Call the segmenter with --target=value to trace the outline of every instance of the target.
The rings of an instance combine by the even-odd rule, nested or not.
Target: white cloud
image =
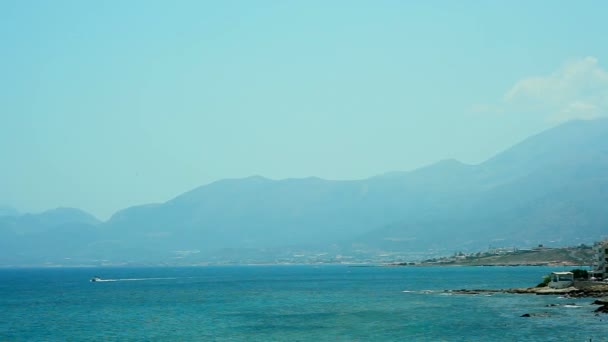
[[[567,63],[556,71],[546,76],[531,77],[517,81],[504,96],[504,105],[516,109],[526,108],[550,113],[547,118],[551,121],[564,121],[574,119],[592,119],[608,114],[608,72],[600,67],[596,58],[592,57],[588,57]]]
[[[558,121],[564,121],[575,118],[588,120],[593,119],[599,117],[603,115],[602,110],[598,105],[591,103],[579,101],[575,101],[569,103],[562,108],[558,113],[552,117]]]

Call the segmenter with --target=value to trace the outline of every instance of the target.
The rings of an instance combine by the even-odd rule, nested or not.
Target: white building
[[[551,279],[548,285],[549,287],[557,289],[566,288],[572,286],[574,282],[574,276],[572,272],[552,272],[550,276],[552,278]]]
[[[604,240],[595,243],[593,247],[594,253],[594,261],[592,267],[591,275],[596,278],[602,278],[600,279],[608,278],[608,240]]]

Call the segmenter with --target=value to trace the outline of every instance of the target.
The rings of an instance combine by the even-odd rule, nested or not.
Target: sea
[[[581,299],[524,294],[501,294],[457,295],[444,291],[454,289],[490,289],[533,286],[540,282],[545,274],[564,268],[536,267],[356,267],[345,265],[266,265],[256,266],[41,268],[0,268],[0,341],[608,341],[608,315],[594,313],[593,298]],[[90,282],[93,276],[98,276],[104,281]]]

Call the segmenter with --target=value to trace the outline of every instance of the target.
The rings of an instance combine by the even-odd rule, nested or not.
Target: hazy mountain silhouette
[[[14,208],[13,207],[0,205],[0,217],[7,216],[18,216],[19,214],[19,212]]]
[[[164,203],[133,207],[118,211],[108,222],[100,223],[92,216],[75,209],[60,209],[36,215],[0,216],[0,263],[38,262],[60,258],[141,262],[234,259],[236,255],[263,255],[266,259],[289,250],[313,250],[424,251],[431,248],[454,249],[479,249],[490,245],[526,245],[545,243],[568,245],[595,240],[608,233],[608,119],[570,122],[533,136],[479,165],[467,165],[454,160],[447,160],[409,172],[393,172],[363,180],[351,181],[332,181],[315,178],[272,180],[257,176],[248,178],[223,180],[197,188]]]
[[[427,187],[433,197],[449,196],[446,202],[438,205],[436,213],[427,219],[417,221],[409,218],[374,231],[363,238],[368,244],[381,243],[384,248],[409,248],[417,244],[444,245],[446,240],[454,244],[469,244],[478,249],[486,243],[518,245],[540,243],[551,241],[562,244],[593,241],[608,233],[608,119],[599,120],[570,122],[532,137],[479,165],[470,166],[440,163],[430,168],[418,170],[419,175],[418,184],[429,184],[430,174],[447,176],[442,180],[440,176]]]
[[[73,208],[57,208],[38,214],[29,214],[6,216],[0,216],[0,262],[11,264],[53,262],[75,255],[82,246],[90,243],[100,236],[100,221],[92,215],[81,210]]]

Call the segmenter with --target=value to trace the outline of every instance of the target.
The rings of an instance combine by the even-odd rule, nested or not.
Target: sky
[[[407,171],[449,158],[476,165],[527,137],[571,119],[591,119],[608,114],[608,27],[605,23],[607,1],[231,1],[124,1],[4,0],[0,2],[0,203],[25,212],[39,212],[60,206],[81,208],[105,220],[118,210],[135,205],[166,201],[193,188],[222,179],[260,175],[273,179],[316,176],[327,179],[361,179],[392,171]]]

